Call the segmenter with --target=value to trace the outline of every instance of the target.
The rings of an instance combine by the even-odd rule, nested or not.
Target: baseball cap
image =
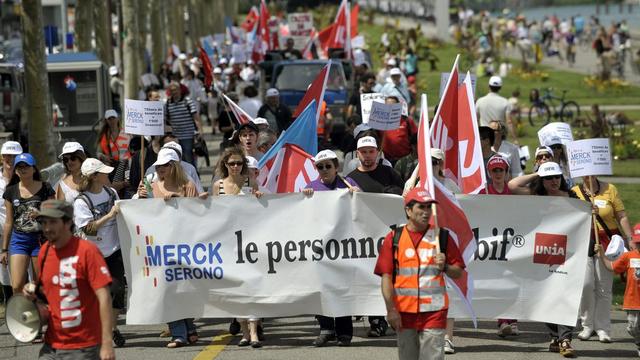
[[[50,199],[52,200],[47,200],[41,203],[40,209],[37,213],[37,218],[43,217],[54,218],[64,218],[73,219],[73,205],[65,201],[56,199]]]
[[[218,63],[221,64],[227,64],[228,62],[229,61],[225,58],[223,57],[219,59]]]
[[[118,68],[114,65],[115,66],[110,66],[109,69],[109,73],[112,77],[113,76],[117,75],[119,71],[118,72]]]
[[[153,166],[157,166],[164,165],[172,161],[180,162],[180,159],[174,149],[170,148],[161,148],[158,154],[156,162],[154,162]]]
[[[640,242],[640,223],[639,223],[635,225],[632,232],[632,241],[635,242]]]
[[[118,114],[114,109],[110,109],[105,111],[104,116],[105,119],[110,119],[108,118],[114,117],[118,118]]]
[[[222,74],[222,69],[219,67],[215,67],[213,70],[213,74]]]
[[[361,123],[354,128],[353,132],[354,138],[357,138],[360,133],[364,131],[372,129],[368,124],[362,123]]]
[[[35,158],[30,154],[28,153],[22,153],[18,155],[17,155],[15,159],[14,160],[14,166],[22,162],[25,163],[30,166],[35,166],[36,164]]]
[[[225,68],[223,72],[226,75],[232,75],[234,73],[234,69],[232,68]]]
[[[163,148],[172,149],[178,153],[178,157],[181,157],[182,155],[182,148],[180,144],[174,141],[171,141],[166,143],[161,147]]]
[[[365,147],[373,147],[377,148],[377,142],[375,138],[370,136],[366,136],[361,138],[360,138],[357,143],[357,149],[359,149]]]
[[[434,199],[432,198],[427,190],[421,187],[417,187],[412,189],[405,195],[404,199],[404,203],[406,206],[409,202],[414,201],[421,203],[439,203]]]
[[[1,155],[18,155],[22,153],[23,153],[23,151],[22,147],[19,142],[13,141],[8,141],[3,144],[1,149],[0,152]]]
[[[386,64],[389,66],[395,66],[393,67],[397,66],[397,63],[395,59],[393,58],[389,58],[391,59],[388,59]]]
[[[501,156],[497,155],[496,156],[492,156],[489,160],[487,166],[489,170],[491,170],[497,168],[501,168],[505,170],[509,169],[509,164],[507,160]]]
[[[489,80],[489,86],[494,87],[502,87],[503,84],[500,76],[494,76],[496,75],[492,76],[491,76]]]
[[[624,241],[620,235],[614,234],[611,238],[609,243],[605,251],[604,255],[611,261],[615,261],[626,251]]]
[[[548,163],[541,164],[537,172],[537,174],[541,177],[554,176],[558,175],[562,175],[562,172],[559,165],[557,163],[553,162],[546,162]]]
[[[321,150],[313,159],[314,163],[316,163],[327,160],[338,159],[337,154],[331,150]]]
[[[391,77],[392,76],[397,76],[395,75],[401,76],[402,74],[401,70],[399,68],[395,67],[391,69],[389,73]]]
[[[445,155],[443,151],[444,150],[442,150],[438,148],[431,148],[431,157],[434,158],[441,160],[444,160]]]
[[[266,91],[266,97],[270,97],[279,96],[279,91],[275,88],[271,88]]]
[[[550,147],[546,146],[541,146],[537,148],[535,152],[535,157],[545,152],[549,153],[553,158],[554,154],[553,151]]]
[[[181,53],[178,55],[178,59],[182,60],[186,60],[187,59],[187,55],[185,53]]]
[[[112,172],[114,168],[106,165],[99,160],[94,158],[87,158],[83,163],[81,167],[81,171],[82,175],[87,176],[92,175],[96,173],[101,173],[108,174]]]
[[[252,118],[252,122],[257,125],[269,125],[267,119],[261,117],[257,117],[253,119]]]
[[[547,146],[558,145],[558,144],[562,145],[563,143],[560,137],[558,136],[552,136],[546,140],[544,145]]]
[[[64,154],[69,154],[73,153],[77,151],[81,151],[84,152],[84,148],[83,147],[80,143],[76,142],[66,142],[63,147],[62,150],[61,155],[60,153],[59,158],[62,158]]]
[[[245,156],[245,157],[247,161],[247,168],[258,169],[258,163],[257,159],[251,156]]]

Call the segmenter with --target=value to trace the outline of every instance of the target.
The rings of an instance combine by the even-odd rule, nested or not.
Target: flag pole
[[[599,233],[597,225],[597,220],[596,216],[597,215],[592,212],[592,218],[594,233],[595,240],[595,244],[598,245],[600,244],[599,237]],[[595,199],[596,194],[594,194],[594,191],[593,176],[589,176],[589,191],[591,192],[591,196],[590,196],[592,207],[593,207],[595,203]]]

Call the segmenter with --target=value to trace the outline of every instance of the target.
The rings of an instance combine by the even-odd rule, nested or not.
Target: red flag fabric
[[[210,89],[213,79],[213,68],[210,60],[205,50],[201,47],[199,47],[199,57],[202,64],[203,69],[202,69],[204,76],[204,82],[206,89]]]
[[[269,28],[268,23],[270,16],[268,9],[264,0],[262,0],[260,7],[259,19],[257,25],[254,42],[251,55],[252,59],[256,64],[263,61],[267,51],[269,50],[270,38]]]
[[[225,94],[221,94],[225,102],[226,101],[227,105],[233,114],[238,124],[239,125],[246,124],[253,120],[250,115],[245,112],[245,111],[229,98]]]
[[[268,177],[264,187],[269,191],[273,193],[284,193],[299,192],[306,187],[307,184],[318,178],[319,175],[312,161],[312,156],[308,154],[298,146],[288,143],[280,150],[274,159],[272,166],[270,168]]]
[[[359,12],[360,8],[359,3],[356,3],[351,10],[350,17],[350,29],[351,27],[350,35],[352,39],[358,35],[358,20]]]
[[[329,47],[330,37],[333,31],[334,25],[335,24],[332,24],[321,30],[318,34],[318,42],[319,40],[321,50],[324,52],[325,57],[328,56],[327,51]]]
[[[466,194],[477,194],[486,187],[486,175],[480,140],[474,100],[472,86],[470,78],[470,73],[467,73],[462,85],[459,87],[458,100],[458,142],[460,150],[460,175],[462,192]]]
[[[258,10],[254,5],[250,10],[245,19],[241,25],[242,28],[247,32],[251,32],[254,28],[256,24],[259,17],[259,12]]]
[[[433,147],[441,149],[445,152],[445,160],[443,170],[445,177],[449,178],[457,184],[460,184],[459,169],[459,149],[457,145],[458,124],[457,119],[458,97],[458,67],[457,69],[458,58],[456,58],[433,121],[431,128],[431,134]]]
[[[350,25],[351,19],[349,13],[349,5],[347,0],[343,0],[338,10],[330,35],[329,34],[328,48],[343,48],[349,58],[350,50],[351,29]]]
[[[331,64],[330,61],[320,72],[316,77],[300,102],[296,108],[293,117],[297,118],[304,109],[310,104],[312,100],[316,99],[316,104],[322,104],[323,100],[330,68]],[[322,107],[318,105],[316,117],[317,122],[321,108]]]

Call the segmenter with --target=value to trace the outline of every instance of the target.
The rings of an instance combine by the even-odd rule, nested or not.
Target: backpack
[[[95,221],[107,215],[96,208],[91,199],[85,192],[81,192],[76,198],[76,200],[79,199],[85,202],[88,206],[91,213],[92,213],[93,219]],[[108,193],[109,197],[109,203],[108,212],[114,206],[117,199],[117,195],[115,191],[109,187],[103,185],[103,189]],[[76,235],[84,239],[88,239],[88,236],[94,236],[97,234],[87,234],[83,229],[77,229]]]
[[[392,245],[394,259],[393,266],[392,283],[395,284],[395,282],[399,266],[396,254],[398,249],[399,241],[401,235],[404,228],[404,226],[400,226],[392,225],[391,228],[393,232]],[[446,254],[447,245],[449,234],[448,230],[440,227],[439,239],[440,251],[445,254]]]

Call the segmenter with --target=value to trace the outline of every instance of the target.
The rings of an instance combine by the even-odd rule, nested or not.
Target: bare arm
[[[12,230],[14,218],[13,210],[13,206],[11,202],[4,199],[6,212],[6,216],[3,233],[3,244],[2,249],[6,249],[8,248]]]
[[[519,145],[518,136],[517,138],[516,128],[513,122],[511,114],[511,110],[506,113],[506,119],[507,127],[509,134],[513,140],[513,144]]]
[[[58,200],[65,200],[65,196],[60,185],[61,184],[58,184],[56,190],[56,194],[55,198]],[[59,180],[62,181],[63,181],[63,179]]]
[[[219,194],[219,190],[220,184],[222,181],[223,180],[218,180],[214,182],[213,181],[211,190],[213,196],[218,196]]]
[[[118,204],[115,204],[107,214],[100,219],[89,222],[83,229],[87,234],[92,235],[97,234],[98,229],[105,225],[105,224],[116,216],[119,210]]]
[[[102,341],[100,349],[100,360],[110,360],[115,359],[115,355],[112,344],[112,316],[111,297],[108,286],[106,286],[95,290],[96,297],[98,298],[101,323]]]
[[[532,173],[534,174],[525,175],[517,177],[509,181],[508,185],[509,189],[513,194],[522,195],[530,195],[531,193],[530,188],[529,190],[528,185],[532,182],[538,177],[538,173]]]
[[[402,327],[401,319],[400,315],[395,306],[394,295],[394,287],[392,281],[392,274],[382,274],[381,287],[383,297],[387,311],[387,319],[390,324],[396,331],[400,331]]]
[[[595,244],[595,248],[594,250],[596,254],[600,259],[603,264],[608,270],[613,272],[613,269],[612,262],[605,257],[604,254],[604,249],[602,245],[600,244]]]
[[[193,118],[196,125],[197,130],[200,135],[202,135],[204,134],[201,121],[200,116],[198,112],[196,112],[195,114],[194,112]]]
[[[631,229],[630,223],[625,211],[623,210],[624,211],[620,211],[616,212],[616,218],[621,227],[623,231],[624,238],[627,243],[628,247],[635,248],[635,245],[630,240],[631,237],[633,233]]]

